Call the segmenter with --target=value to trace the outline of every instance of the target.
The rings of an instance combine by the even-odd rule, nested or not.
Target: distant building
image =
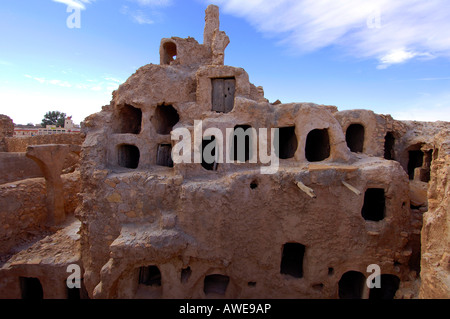
[[[39,135],[44,135],[70,133],[80,133],[80,126],[73,123],[71,115],[65,119],[64,127],[53,125],[48,125],[44,128],[39,125],[34,126],[32,125],[16,125],[14,129],[14,137],[27,137]]]

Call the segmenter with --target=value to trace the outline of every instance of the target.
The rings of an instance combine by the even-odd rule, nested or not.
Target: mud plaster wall
[[[11,183],[0,185],[0,254],[5,254],[12,248],[32,237],[38,235],[46,230],[44,226],[47,212],[46,195],[46,188],[44,178],[33,178]],[[75,209],[78,205],[78,199],[77,195],[80,191],[79,172],[63,175],[65,210],[67,215],[73,215]]]
[[[428,211],[424,215],[422,234],[421,280],[420,295],[421,298],[449,298],[450,294],[450,218],[449,214],[450,200],[450,131],[447,130],[437,135],[434,142],[435,147],[438,151],[438,155],[433,158],[431,169],[431,176],[430,185],[428,191]]]

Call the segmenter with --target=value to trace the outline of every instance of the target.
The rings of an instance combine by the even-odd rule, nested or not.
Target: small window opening
[[[177,53],[177,47],[175,43],[173,42],[167,42],[163,44],[163,64],[169,65],[170,63],[176,59]]]
[[[328,269],[328,275],[330,276],[334,275],[334,268],[330,267]]]
[[[179,117],[178,113],[175,108],[171,105],[163,105],[165,104],[156,106],[154,115],[152,119],[152,123],[155,128],[157,133],[164,135],[170,134],[173,128],[179,121]]]
[[[305,250],[305,246],[301,244],[297,243],[286,243],[283,247],[282,257],[280,269],[280,274],[286,274],[292,276],[296,278],[303,278],[303,261]]]
[[[227,113],[231,111],[234,107],[235,87],[235,78],[216,78],[212,80],[212,111]]]
[[[161,286],[161,273],[158,267],[156,266],[145,266],[139,268],[139,284],[142,284],[148,286]]]
[[[252,140],[253,138],[252,133],[251,126],[247,125],[239,125],[234,127],[234,130],[232,144],[232,160],[235,161],[244,162],[249,161],[253,154],[252,151]]]
[[[205,137],[202,142],[202,164],[201,162],[202,167],[206,169],[207,170],[213,170],[213,171],[217,170],[218,166],[217,160],[218,152],[216,143],[215,138],[215,136],[210,136],[209,139]]]
[[[344,273],[338,284],[339,290],[339,299],[361,299],[364,287],[366,280],[363,274],[359,272],[355,271],[351,271]]]
[[[362,209],[362,216],[365,220],[374,221],[379,221],[383,219],[385,215],[385,196],[383,188],[370,188],[366,190],[364,198],[364,203]]]
[[[330,156],[330,145],[328,131],[327,129],[314,129],[308,133],[306,141],[305,152],[305,156],[308,161],[311,162],[321,161],[324,160]]]
[[[182,269],[181,274],[181,280],[180,278],[181,283],[187,283],[192,273],[192,271],[190,267],[189,266],[186,268]]]
[[[120,108],[116,119],[115,126],[115,133],[119,133],[123,134],[128,133],[135,134],[139,134],[141,131],[142,113],[141,109],[132,106],[127,104]]]
[[[253,287],[251,288],[256,287],[256,282],[248,282],[248,287]]]
[[[27,299],[38,300],[43,299],[43,291],[42,286],[38,278],[32,278],[20,277],[20,286],[22,299]]]
[[[136,169],[139,165],[140,153],[139,149],[135,145],[123,144],[118,146],[118,162],[119,166],[132,169]]]
[[[295,132],[295,126],[290,127],[282,127],[277,130],[279,134],[275,133],[275,144],[274,142],[275,150],[275,154],[281,159],[286,159],[294,157],[296,151],[298,146],[297,138]]]
[[[209,275],[205,277],[204,282],[204,293],[207,295],[212,294],[225,295],[229,282],[229,277],[224,275],[216,274],[212,274],[214,275]]]
[[[250,188],[252,189],[256,189],[258,187],[258,183],[255,179],[255,181],[252,181],[250,184]]]
[[[386,137],[385,135],[384,152],[384,158],[388,160],[393,160],[395,159],[394,148],[395,142],[395,138],[392,132],[387,132]]]
[[[363,152],[364,140],[365,130],[363,125],[359,124],[352,124],[347,128],[346,133],[346,139],[347,145],[352,152],[358,152],[362,153]]]
[[[159,145],[158,146],[157,155],[157,159],[156,164],[161,166],[172,167],[174,166],[171,153],[172,151],[172,145],[170,144],[161,144]]]
[[[386,300],[390,300],[394,299],[396,293],[399,287],[400,280],[397,276],[389,274],[382,274],[380,280],[380,288],[375,288],[375,287],[370,289],[369,298],[370,299]]]

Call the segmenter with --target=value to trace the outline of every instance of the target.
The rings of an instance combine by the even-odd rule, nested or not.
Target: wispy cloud
[[[370,1],[362,0],[348,0],[344,1],[328,0],[281,0],[277,1],[269,0],[216,0],[212,2],[220,5],[224,12],[247,19],[256,29],[268,35],[276,37],[280,43],[300,53],[312,52],[330,46],[340,46],[344,52],[360,58],[376,58],[379,62],[378,69],[420,58],[430,58],[442,56],[450,57],[450,33],[442,31],[450,29],[450,5],[447,0],[374,0]]]
[[[131,7],[127,5],[123,5],[120,10],[121,13],[130,17],[134,22],[142,25],[147,24],[155,24],[155,19],[157,20],[161,18],[161,14],[159,11],[159,9],[173,5],[173,0],[126,0],[130,3]]]
[[[86,8],[85,4],[89,4],[92,2],[89,0],[51,0],[55,2],[62,3],[70,7],[77,8],[84,10],[86,9]]]
[[[87,79],[87,80],[70,83],[70,82],[64,80],[54,79],[47,79],[43,77],[39,77],[26,74],[25,73],[25,77],[46,85],[52,85],[67,88],[96,91],[102,91],[111,93],[114,90],[125,81],[109,76],[104,76],[99,79]]]

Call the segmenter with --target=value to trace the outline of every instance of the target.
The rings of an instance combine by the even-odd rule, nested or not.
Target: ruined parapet
[[[212,64],[217,65],[224,65],[224,51],[230,41],[225,32],[219,30],[220,25],[219,16],[219,8],[214,5],[209,5],[205,12],[205,23],[203,44],[199,44],[195,39],[191,38],[183,39],[178,37],[164,38],[161,41],[159,53],[160,53],[160,65],[176,65],[191,66],[208,65]]]
[[[424,213],[423,218],[422,240],[421,275],[420,298],[447,299],[450,295],[450,216],[449,212],[450,202],[450,189],[449,185],[450,175],[450,131],[447,129],[438,134],[434,140],[435,149],[433,153],[433,161],[431,167],[431,174],[430,185],[428,189],[428,211]]]

